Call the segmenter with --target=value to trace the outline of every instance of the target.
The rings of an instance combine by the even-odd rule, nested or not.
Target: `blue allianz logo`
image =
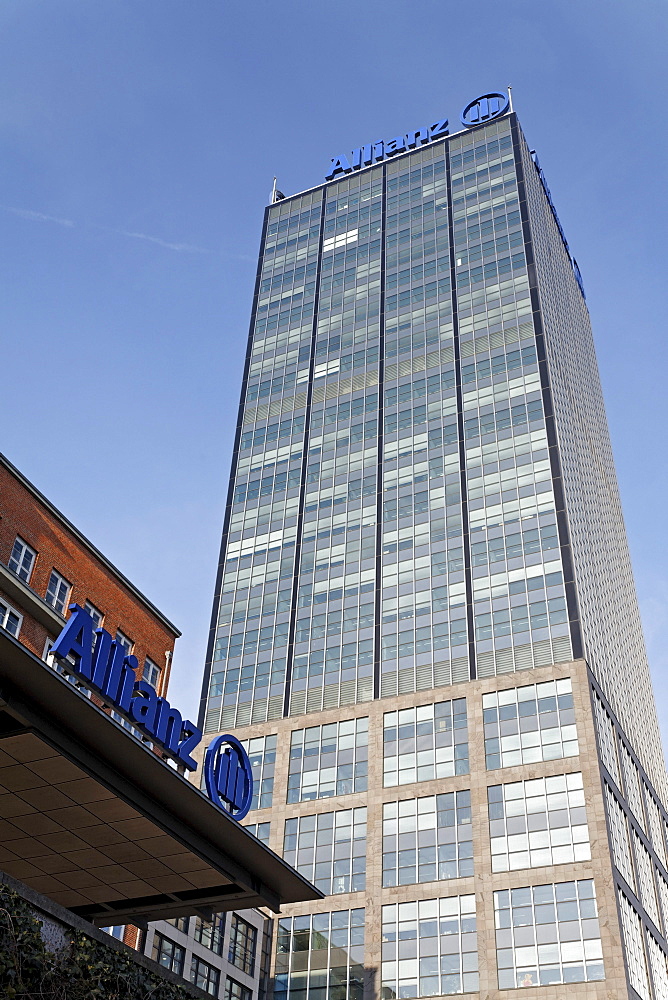
[[[460,120],[466,127],[473,127],[485,123],[506,113],[509,108],[509,98],[504,93],[489,93],[481,96],[470,102],[461,113]]]
[[[225,734],[214,739],[208,747],[204,761],[204,773],[207,792],[211,800],[238,821],[244,818],[250,809],[253,793],[253,779],[251,763],[243,746],[233,735]]]

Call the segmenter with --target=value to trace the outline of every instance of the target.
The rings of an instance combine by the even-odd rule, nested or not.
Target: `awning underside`
[[[144,742],[103,711],[73,685],[0,628],[0,869],[97,925],[133,923],[199,913],[206,916],[215,911],[265,906],[277,913],[283,903],[321,899],[322,893],[159,757]]]
[[[122,923],[136,917],[150,919],[210,909],[219,910],[261,903],[178,842],[32,732],[0,736],[0,868],[38,892],[98,924]]]

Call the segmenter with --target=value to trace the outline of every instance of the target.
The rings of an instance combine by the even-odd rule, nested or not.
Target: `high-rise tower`
[[[346,1000],[451,995],[536,987],[535,995],[597,997],[668,998],[668,873],[665,769],[583,286],[540,169],[504,99],[489,95],[470,108],[465,131],[448,136],[444,121],[334,160],[328,183],[268,206],[265,218],[214,608],[201,718],[208,736],[233,728],[247,743],[257,772],[257,807],[248,821],[269,824],[269,844],[330,895],[322,904],[293,906],[278,922],[275,967],[276,1000]]]

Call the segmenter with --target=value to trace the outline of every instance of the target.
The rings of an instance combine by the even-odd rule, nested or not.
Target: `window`
[[[245,828],[266,846],[269,846],[270,829],[270,825],[269,821],[264,823],[248,823],[244,824]]]
[[[101,928],[101,929],[106,931],[109,935],[115,938],[120,941],[123,941],[125,928],[125,925],[114,925]]]
[[[270,975],[272,948],[274,933],[274,921],[270,920],[265,920],[262,932],[262,938],[260,958],[260,974],[258,986],[258,1000],[267,1000],[274,982],[273,978]]]
[[[154,935],[152,952],[151,956],[154,961],[178,975],[183,976],[185,953],[185,949],[160,933],[156,931]]]
[[[187,934],[188,932],[190,917],[186,916],[181,916],[167,919],[166,922],[172,925],[176,929]]]
[[[631,852],[626,814],[606,781],[605,786],[607,814],[611,833],[611,840],[613,859],[615,866],[632,890],[637,893],[637,889],[631,857]]]
[[[449,701],[384,714],[384,786],[391,786],[469,773],[466,698]]]
[[[157,687],[160,676],[160,669],[155,662],[148,657],[146,658],[142,674],[142,679],[156,689]]]
[[[123,715],[113,709],[111,709],[109,713],[111,718],[112,718],[124,728],[130,732],[138,739],[145,743],[152,748],[152,744],[145,740],[144,734],[130,723]]]
[[[29,583],[36,556],[36,552],[29,547],[18,535],[14,542],[8,565],[9,569],[17,575],[22,580],[26,583]]]
[[[48,584],[46,596],[46,601],[59,613],[64,614],[69,597],[71,585],[53,568]]]
[[[116,635],[116,641],[122,645],[126,652],[126,654],[131,654],[134,645],[133,641],[126,636],[121,630],[117,630]]]
[[[14,636],[18,637],[22,621],[22,616],[4,601],[0,600],[0,627],[4,629]]]
[[[632,835],[638,880],[638,884],[640,891],[639,898],[646,912],[657,927],[661,926],[653,874],[655,868],[651,855],[634,829]]]
[[[352,809],[288,819],[285,825],[284,848],[284,859],[325,893],[332,894],[364,890],[366,873],[366,829],[367,807]]]
[[[215,914],[211,920],[206,920],[200,917],[196,917],[194,933],[195,940],[218,955],[222,954],[223,946],[223,938],[225,923],[225,913]]]
[[[665,867],[668,867],[668,860],[666,855],[665,844],[663,836],[663,823],[660,808],[649,786],[643,781],[643,787],[646,812],[649,822],[650,841],[654,850]]]
[[[626,792],[626,800],[630,808],[642,830],[647,834],[647,829],[642,800],[640,778],[638,768],[627,747],[622,743],[621,752],[622,770]],[[614,740],[614,726],[612,730]]]
[[[618,890],[621,915],[622,936],[630,984],[639,996],[646,1000],[651,997],[646,956],[643,941],[643,922],[632,904],[622,892]]]
[[[570,882],[534,886],[494,892],[498,979],[499,990],[535,986],[602,980],[604,976],[600,935],[594,885],[591,879]]]
[[[655,988],[655,997],[668,997],[668,968],[666,955],[659,944],[651,933],[647,933],[647,939],[651,970]]]
[[[505,871],[590,860],[591,856],[582,777],[580,771],[570,774],[510,783],[488,788],[488,798],[492,863],[492,872]]]
[[[91,690],[83,685],[80,675],[76,669],[76,664],[74,654],[70,653],[64,660],[56,660],[51,652],[55,640],[51,639],[47,639],[44,648],[42,658],[47,664],[50,667],[65,677],[68,681],[76,686],[80,693],[89,699],[93,696]]]
[[[668,884],[658,869],[655,868],[656,881],[657,885],[657,891],[659,896],[663,918],[663,922],[664,930],[668,928]],[[633,887],[631,881],[629,884]]]
[[[102,627],[104,617],[103,613],[96,608],[89,600],[86,600],[84,607],[85,610],[93,620],[95,628],[98,628]]]
[[[622,790],[619,767],[614,723],[607,712],[596,692],[593,692],[594,718],[601,760],[618,789]],[[627,796],[631,807],[634,811],[634,801],[630,797],[633,790],[626,781]],[[639,787],[636,780],[635,786],[637,789],[638,795],[635,802],[639,802]],[[634,768],[636,767],[630,759],[626,762]],[[642,824],[642,810],[640,814],[636,813]],[[622,760],[625,755],[622,751]]]
[[[268,807],[272,805],[277,736],[273,734],[242,741],[251,763],[253,776],[253,796],[251,804],[251,810]]]
[[[293,731],[291,741],[287,802],[295,802],[367,790],[368,742],[368,717]]]
[[[252,1000],[252,990],[244,986],[235,980],[229,977],[227,977],[225,989],[225,1000]]]
[[[382,995],[388,997],[423,997],[475,992],[479,990],[475,895],[465,895],[382,906]]]
[[[563,679],[504,690],[483,696],[483,711],[486,763],[487,769],[492,769],[575,756],[579,753],[574,712],[571,679]]]
[[[199,988],[215,996],[218,994],[221,972],[193,954],[191,968],[191,981]]]
[[[360,908],[279,919],[278,926],[274,994],[275,1000],[363,1000],[365,910]]]
[[[257,929],[234,913],[232,920],[228,958],[231,963],[249,975],[254,975]]]
[[[473,853],[470,800],[470,791],[464,790],[429,797],[386,803],[383,812],[383,887],[463,877],[473,875]]]

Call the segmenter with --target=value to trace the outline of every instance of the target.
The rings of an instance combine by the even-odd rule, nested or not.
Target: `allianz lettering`
[[[74,668],[92,687],[121,711],[140,729],[189,770],[195,770],[197,765],[191,754],[202,738],[202,731],[189,720],[183,720],[181,714],[164,698],[159,697],[153,687],[145,681],[136,679],[137,657],[126,653],[125,648],[103,628],[96,628],[90,615],[80,605],[74,604],[70,606],[72,614],[50,651],[56,659],[74,664]]]
[[[338,176],[345,174],[380,161],[387,157],[412,149],[448,134],[448,120],[444,119],[436,122],[430,126],[421,128],[404,136],[398,136],[387,140],[375,142],[353,150],[351,156],[342,155],[338,157],[332,158],[330,170],[326,176],[326,180],[331,180]]]
[[[330,170],[326,175],[326,181],[331,180],[381,161],[388,157],[414,149],[419,146],[448,135],[448,119],[443,119],[405,135],[365,145],[353,150],[351,154],[332,158]],[[511,107],[508,95],[497,92],[483,95],[466,105],[459,117],[466,128],[475,128],[505,114]]]

